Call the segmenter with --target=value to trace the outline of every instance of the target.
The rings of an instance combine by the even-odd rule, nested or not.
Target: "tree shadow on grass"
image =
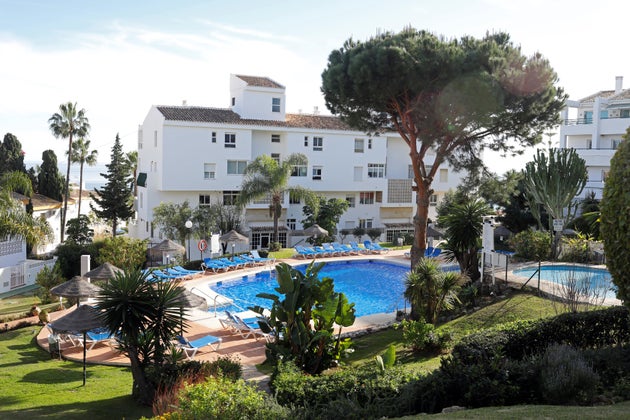
[[[39,418],[71,420],[75,419],[80,420],[84,420],[88,418],[91,420],[110,419],[137,419],[143,416],[147,417],[152,416],[152,412],[151,408],[138,405],[130,396],[124,396],[103,400],[98,400],[86,402],[79,402],[68,404],[54,404],[54,389],[51,389],[51,404],[49,405],[18,410],[4,410],[0,408],[0,418],[15,420]],[[0,397],[0,407],[5,406],[5,398]]]
[[[66,383],[74,381],[78,381],[81,382],[83,377],[82,366],[78,368],[70,369],[61,367],[57,368],[41,369],[35,370],[28,373],[23,376],[20,382],[43,384],[55,384]],[[88,375],[89,377],[89,370]]]

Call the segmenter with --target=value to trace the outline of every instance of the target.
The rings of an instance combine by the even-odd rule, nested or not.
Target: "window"
[[[346,198],[347,203],[348,201],[349,208],[355,208],[356,206],[356,197],[353,195],[347,195]]]
[[[354,152],[357,153],[364,153],[364,139],[356,138],[354,141]]]
[[[368,164],[368,178],[384,178],[385,176],[385,164]]]
[[[370,139],[372,138],[368,139],[368,149],[372,149],[372,139]]]
[[[354,180],[355,182],[359,182],[362,181],[363,167],[361,166],[355,166],[354,169]]]
[[[216,143],[217,137],[217,133],[213,131],[211,134],[211,139],[212,143]]]
[[[298,177],[306,177],[307,175],[307,166],[305,165],[294,165],[292,169],[291,176]]]
[[[622,109],[620,112],[620,118],[630,118],[630,109]]]
[[[204,179],[215,179],[216,171],[216,164],[214,163],[204,163]]]
[[[448,182],[448,169],[440,169],[439,174],[439,181],[442,182]]]
[[[301,202],[300,196],[297,194],[293,192],[289,192],[289,204],[300,204]]]
[[[621,142],[621,139],[613,139],[612,142],[612,149],[615,150],[618,148]]]
[[[154,132],[154,147],[157,147],[158,145],[158,133],[156,129]]]
[[[355,222],[356,221],[345,221],[344,226],[344,228],[350,230],[354,229],[356,225]]]
[[[437,205],[438,198],[436,194],[432,194],[429,198],[429,204],[430,206],[434,206]]]
[[[280,112],[281,110],[281,98],[272,98],[272,112]]]
[[[223,205],[236,205],[238,199],[239,193],[239,191],[223,191]]]
[[[280,143],[280,135],[278,134],[271,134],[271,142],[274,143]]]
[[[414,174],[412,165],[408,165],[408,179],[414,179]]]
[[[138,131],[138,148],[140,151],[143,147],[143,132],[140,128]]]
[[[199,195],[199,205],[200,207],[204,206],[208,206],[211,204],[210,199],[210,195]]]
[[[310,137],[306,136],[304,138],[304,146],[307,147],[309,146],[309,138]]]
[[[314,166],[312,170],[312,179],[315,180],[321,180],[322,178],[322,169],[324,169],[320,166]]]
[[[236,98],[234,97],[232,97],[231,102],[232,106],[235,106],[236,100]]]
[[[243,174],[247,165],[247,161],[241,160],[228,160],[227,163],[227,173],[228,175],[232,175]]]
[[[608,110],[601,110],[600,113],[600,119],[608,119]]]
[[[236,146],[236,134],[234,133],[225,133],[225,148],[235,148]]]
[[[295,230],[296,228],[296,219],[287,219],[286,221],[286,225],[289,230]]]
[[[313,151],[322,151],[323,149],[323,138],[321,137],[313,137]]]
[[[373,219],[359,219],[359,227],[365,229],[369,229],[373,227]]]
[[[279,165],[280,163],[280,154],[278,153],[271,153],[271,158],[275,160]]]
[[[374,204],[375,193],[373,192],[360,192],[360,198],[359,203],[362,204],[368,205],[370,204]]]
[[[588,139],[587,141],[586,139],[586,147],[587,149],[591,149],[592,147],[592,139]]]

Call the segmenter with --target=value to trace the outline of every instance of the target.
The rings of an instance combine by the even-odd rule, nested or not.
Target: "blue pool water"
[[[330,277],[334,280],[335,291],[345,293],[349,301],[355,303],[356,316],[363,316],[380,313],[390,313],[406,307],[403,295],[405,274],[409,271],[408,267],[377,261],[365,261],[356,261],[328,262],[319,273],[319,278]],[[244,310],[251,306],[258,305],[270,309],[272,301],[255,297],[259,293],[271,293],[279,295],[274,289],[278,286],[275,276],[275,271],[260,273],[211,285],[211,289],[218,293],[234,300],[235,306],[230,308],[222,308],[222,310]],[[294,267],[304,272],[307,264]]]
[[[610,273],[604,269],[573,265],[547,265],[541,267],[541,279],[559,284],[563,284],[570,278],[574,278],[580,281],[588,281],[591,289],[600,290],[606,290],[606,298],[616,298],[614,286],[612,282]],[[512,271],[515,275],[528,278],[535,273],[537,267],[531,267],[529,268],[519,269]],[[537,274],[530,282],[530,284],[537,280]]]

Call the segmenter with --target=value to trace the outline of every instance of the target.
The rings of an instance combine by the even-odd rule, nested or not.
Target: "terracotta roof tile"
[[[273,88],[285,89],[286,88],[282,85],[267,77],[252,76],[242,75],[234,75],[244,81],[250,86]]]
[[[606,91],[601,91],[581,99],[578,101],[582,104],[587,103],[593,103],[597,97],[605,98],[609,98],[615,94],[615,90],[610,90]]]
[[[331,116],[300,114],[286,114],[285,121],[250,119],[244,119],[230,109],[216,108],[190,107],[169,106],[158,106],[157,108],[166,120],[175,121],[182,121],[212,123],[230,124],[246,126],[282,127],[289,128],[300,128],[347,131],[359,131],[352,128],[337,117]]]

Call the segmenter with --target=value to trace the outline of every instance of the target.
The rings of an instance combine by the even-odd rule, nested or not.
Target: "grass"
[[[587,419],[630,419],[630,400],[626,402],[604,406],[570,406],[524,405],[501,407],[489,407],[470,410],[464,410],[452,413],[445,414],[423,415],[408,416],[399,418],[399,420],[423,419],[427,418],[446,419],[481,419],[488,420],[519,419],[541,419],[570,420],[582,418]]]
[[[439,327],[444,328],[449,328],[453,334],[454,343],[470,333],[515,320],[539,319],[556,315],[553,304],[549,300],[524,292],[514,292],[508,297],[498,301],[469,314],[446,323]],[[408,368],[421,372],[426,372],[434,370],[440,365],[440,356],[420,354],[415,354],[404,347],[402,336],[402,330],[390,328],[354,339],[355,351],[344,361],[351,365],[355,365],[372,362],[377,355],[384,353],[391,343],[396,347],[397,360]]]
[[[137,405],[131,397],[132,376],[128,368],[93,365],[88,365],[86,387],[82,386],[82,364],[66,361],[52,360],[49,354],[38,347],[34,340],[40,327],[29,327],[0,334],[0,388],[3,392],[0,396],[0,418],[16,420],[37,418],[90,420],[120,418],[138,418],[152,415],[151,409]]]

